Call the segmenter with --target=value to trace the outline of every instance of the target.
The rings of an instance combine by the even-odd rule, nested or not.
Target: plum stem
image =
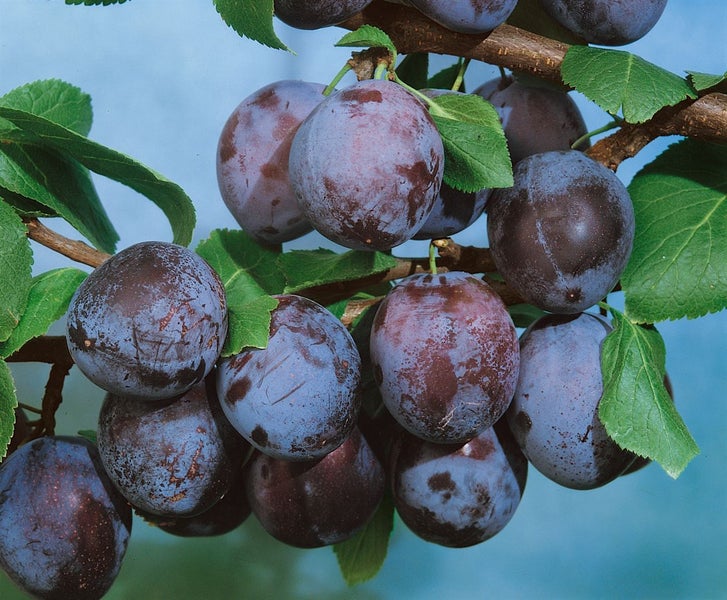
[[[437,270],[436,257],[437,247],[432,239],[429,245],[429,252],[428,250],[429,258],[429,267],[430,271],[433,275],[437,275]]]
[[[352,70],[352,66],[350,62],[346,62],[333,79],[323,91],[323,95],[326,96],[330,95],[335,89],[338,84],[348,72]]]
[[[464,59],[460,58],[459,63],[459,69],[456,77],[454,81],[451,89],[454,91],[459,91],[463,83],[464,77],[471,60],[469,57]]]
[[[574,141],[571,146],[571,149],[577,150],[585,141],[597,135],[620,127],[623,121],[615,116],[614,119],[605,125],[586,133]]]

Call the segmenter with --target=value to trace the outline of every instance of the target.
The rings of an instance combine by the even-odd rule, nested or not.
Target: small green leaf
[[[269,339],[271,319],[271,312],[278,306],[278,300],[270,296],[260,296],[245,303],[234,304],[229,306],[229,326],[228,333],[221,354],[224,358],[238,353],[247,348],[266,348]]]
[[[274,30],[273,24],[274,4],[273,0],[214,0],[215,8],[226,24],[232,28],[237,34],[274,49],[290,50],[278,37]]]
[[[33,261],[32,250],[27,235],[26,226],[11,207],[0,199],[0,252],[0,341],[6,341],[16,327],[26,309],[32,277],[31,270]]]
[[[18,406],[14,381],[9,367],[4,360],[0,360],[0,458],[5,458],[8,446],[12,438],[15,422],[15,408]]]
[[[415,89],[421,89],[428,86],[428,73],[429,57],[428,53],[413,53],[405,56],[396,69],[396,75],[409,86]]]
[[[38,81],[21,86],[12,90],[0,98],[0,105],[21,110],[40,116],[65,127],[83,136],[87,136],[91,128],[93,117],[90,96],[77,87],[58,79],[50,79]]]
[[[452,187],[467,192],[475,192],[485,188],[498,188],[513,186],[512,166],[500,118],[492,105],[479,96],[472,94],[446,94],[433,99],[430,111],[444,142],[445,156],[445,166],[444,181]]]
[[[694,91],[686,80],[637,56],[625,51],[574,45],[570,47],[566,54],[561,67],[563,81],[582,93],[612,115],[617,115],[621,109],[626,122],[639,123],[648,120],[662,107],[674,105],[683,100],[696,97]]]
[[[292,293],[304,289],[339,282],[359,279],[384,272],[396,266],[396,260],[389,255],[381,252],[375,252],[351,250],[341,254],[325,249],[315,250],[295,250],[280,255],[278,263],[285,275],[287,282],[284,293]]]
[[[386,558],[390,536],[393,527],[394,507],[393,502],[389,494],[385,494],[381,504],[370,522],[358,533],[347,541],[334,545],[334,549],[338,562],[340,570],[347,584],[351,586],[370,580],[379,572]]]
[[[440,71],[432,76],[427,83],[427,87],[435,89],[452,90],[460,74],[462,67],[460,63],[458,62]],[[465,93],[464,85],[463,81],[457,91]]]
[[[161,209],[169,220],[174,236],[174,243],[186,246],[190,243],[195,223],[195,213],[192,201],[179,186],[128,156],[92,141],[61,125],[34,114],[0,105],[0,117],[9,120],[25,134],[31,133],[36,139],[37,144],[52,148],[63,155],[72,157],[88,169],[124,184],[147,197]]]
[[[383,47],[392,55],[392,63],[395,62],[397,55],[397,50],[392,40],[385,32],[378,28],[370,25],[364,25],[353,31],[352,31],[343,36],[335,45],[339,47],[362,47],[366,48],[375,47]]]
[[[264,295],[282,293],[285,286],[285,277],[276,263],[280,253],[279,249],[266,248],[258,244],[244,231],[220,229],[211,232],[210,237],[199,243],[195,251],[206,260],[218,274],[224,283],[229,305],[243,305],[251,300]]]
[[[519,304],[511,305],[507,307],[509,313],[516,327],[522,328],[526,328],[538,319],[545,315],[546,313],[540,309],[530,304],[521,303]]]
[[[28,341],[46,333],[51,324],[60,319],[66,312],[71,299],[75,291],[88,274],[75,268],[66,267],[52,270],[34,277],[29,292],[27,307],[20,321],[8,339],[0,344],[0,357],[7,357],[20,348]]]
[[[599,406],[599,417],[609,435],[621,446],[643,457],[647,457],[657,461],[671,477],[677,478],[692,458],[698,454],[699,450],[664,386],[665,366],[665,352],[663,340],[654,326],[642,326],[632,323],[620,313],[612,309],[614,330],[606,337],[602,345],[601,360],[604,383],[603,393]]]
[[[652,323],[667,319],[692,318],[727,308],[727,146],[691,140],[685,140],[671,146],[655,160],[636,174],[628,188],[634,205],[636,224],[634,245],[630,259],[621,279],[627,315],[634,321]]]
[[[689,79],[696,90],[700,92],[727,82],[727,72],[721,75],[706,74],[704,73],[692,71],[687,71]]]
[[[80,436],[95,444],[97,443],[97,432],[94,430],[80,430],[76,433]]]

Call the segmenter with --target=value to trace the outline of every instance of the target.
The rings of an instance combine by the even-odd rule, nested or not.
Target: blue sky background
[[[386,565],[375,580],[352,590],[345,588],[330,550],[297,551],[268,540],[253,520],[240,531],[221,539],[203,542],[164,537],[138,521],[123,570],[108,598],[187,598],[202,597],[399,598],[727,598],[727,521],[725,517],[727,441],[727,311],[696,320],[661,324],[676,401],[702,452],[676,482],[655,466],[596,491],[574,492],[548,482],[532,469],[521,508],[503,532],[485,544],[466,550],[448,550],[419,540],[397,524]],[[279,36],[297,52],[296,56],[265,48],[239,37],[221,21],[210,1],[137,0],[112,7],[71,7],[58,0],[0,0],[0,94],[35,79],[62,78],[92,95],[95,117],[91,138],[134,157],[181,185],[194,201],[199,216],[195,240],[204,239],[213,228],[237,227],[218,195],[214,163],[218,135],[229,113],[244,97],[273,80],[291,78],[328,82],[348,57],[347,50],[332,48],[342,30],[299,32],[278,24]],[[727,69],[727,4],[722,0],[671,0],[660,22],[646,38],[626,48],[678,74],[690,70],[719,73]],[[170,230],[156,206],[126,187],[98,177],[97,188],[121,235],[120,248],[147,239],[171,239]],[[94,428],[100,393],[74,372],[60,417],[59,433],[72,433],[80,427]],[[21,398],[37,403],[44,385],[27,364],[15,367]],[[625,183],[672,140],[658,140],[639,156],[624,163],[618,172]],[[466,80],[470,89],[497,74],[497,68],[473,63]],[[36,254],[36,273],[68,262],[40,248]],[[597,107],[578,99],[590,129],[607,121]],[[481,222],[456,238],[463,243],[485,244]],[[332,246],[323,238],[313,234],[289,247]],[[406,244],[396,253],[424,255],[426,242]],[[0,573],[0,598],[22,598],[10,588]],[[54,221],[51,226],[75,238],[75,232]],[[441,58],[434,63],[445,66],[451,62]]]

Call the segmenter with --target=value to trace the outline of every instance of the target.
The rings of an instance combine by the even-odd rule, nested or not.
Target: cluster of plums
[[[602,389],[600,346],[611,327],[601,316],[585,312],[613,289],[628,259],[635,229],[629,194],[614,174],[570,146],[586,133],[582,117],[566,92],[499,77],[474,91],[493,104],[500,115],[514,165],[514,187],[466,194],[443,183],[444,145],[424,101],[389,80],[364,80],[324,96],[324,85],[295,81],[273,82],[244,99],[225,123],[218,146],[217,171],[221,196],[243,229],[262,245],[279,245],[315,229],[344,248],[387,251],[409,240],[452,236],[487,213],[487,236],[499,275],[527,302],[547,312],[519,336],[505,305],[481,277],[462,272],[419,273],[400,280],[351,332],[328,309],[301,295],[277,295],[267,347],[220,357],[228,329],[226,289],[215,271],[193,251],[167,242],[144,242],[121,251],[92,272],[73,297],[67,316],[67,345],[81,372],[108,393],[100,410],[96,444],[79,437],[48,436],[14,449],[0,470],[0,565],[23,589],[40,598],[99,598],[108,590],[119,570],[130,535],[132,509],[165,531],[182,536],[218,535],[234,529],[252,513],[276,539],[302,548],[334,544],[352,537],[370,521],[388,488],[404,524],[424,539],[456,548],[489,540],[511,520],[523,494],[529,464],[560,485],[590,490],[646,464],[611,441],[596,415]],[[601,43],[625,43],[652,27],[666,2],[542,1],[547,10],[582,37]],[[409,3],[446,27],[468,34],[489,31],[507,18],[516,2],[445,2],[413,0]],[[315,28],[341,22],[370,3],[365,1],[299,3],[275,0],[277,17],[296,27]],[[423,90],[430,98],[451,91]],[[599,24],[589,24],[598,6]]]

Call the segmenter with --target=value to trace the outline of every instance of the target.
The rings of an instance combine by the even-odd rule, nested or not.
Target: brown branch
[[[96,268],[111,256],[110,255],[97,250],[81,241],[70,239],[48,228],[35,218],[26,219],[27,232],[28,238],[77,262]]]

